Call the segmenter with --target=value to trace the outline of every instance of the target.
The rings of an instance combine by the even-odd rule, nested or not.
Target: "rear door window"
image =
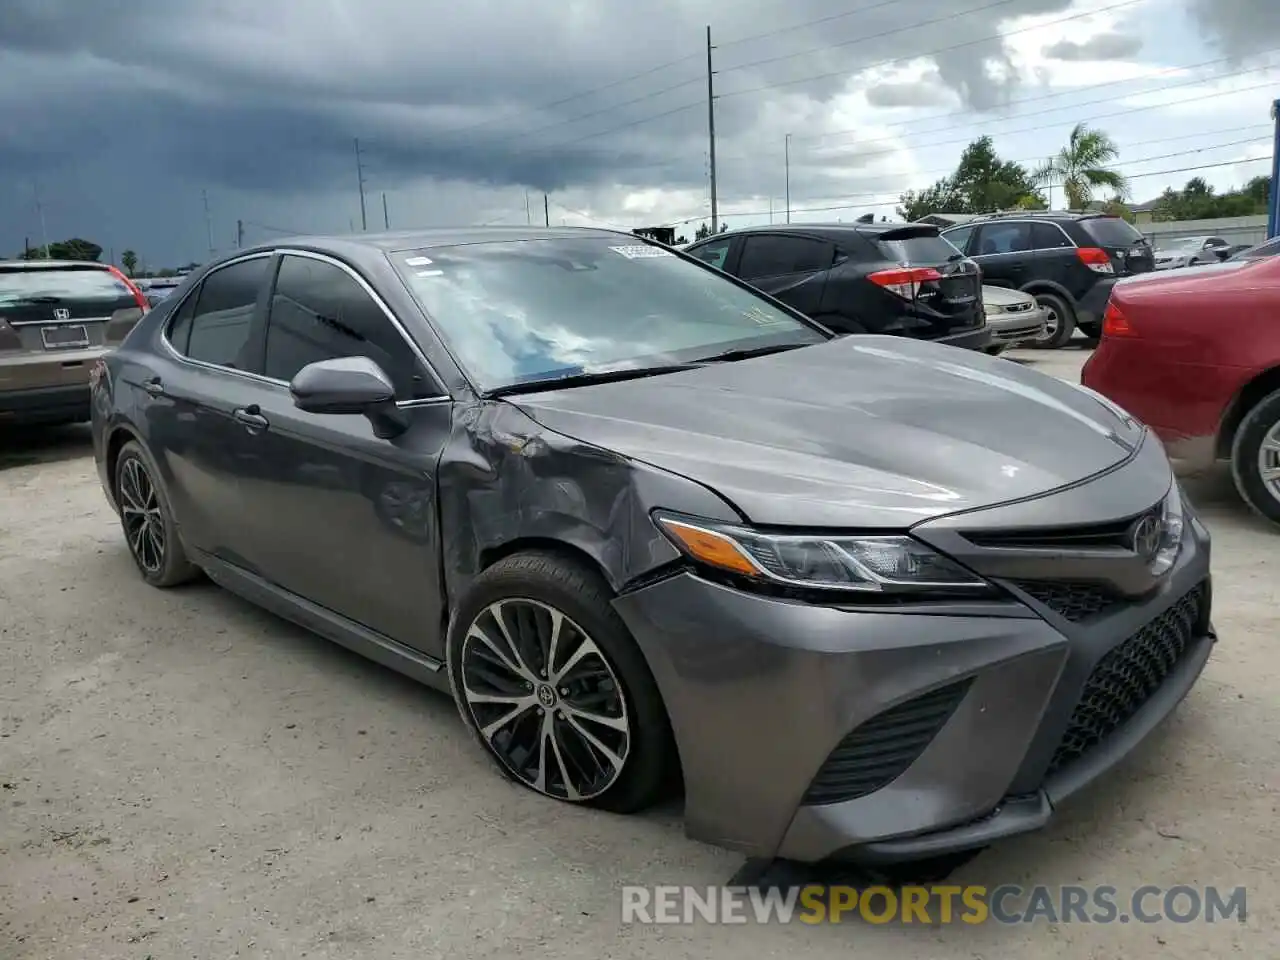
[[[231,264],[214,271],[202,281],[191,317],[185,354],[192,360],[249,371],[254,365],[251,355],[251,331],[254,312],[271,258],[264,256]]]
[[[1042,222],[1034,222],[1032,226],[1032,240],[1034,249],[1041,250],[1071,247],[1074,245],[1061,228],[1054,223]]]
[[[980,228],[978,254],[983,255],[1003,254],[1027,251],[1033,249],[1032,224],[1027,222],[995,223],[984,225]]]
[[[1082,220],[1080,226],[1100,246],[1131,246],[1145,242],[1144,236],[1125,220],[1117,217],[1102,217]]]
[[[738,271],[738,275],[744,279],[751,279],[822,270],[829,268],[834,260],[834,244],[811,238],[774,235],[753,235],[746,238]]]

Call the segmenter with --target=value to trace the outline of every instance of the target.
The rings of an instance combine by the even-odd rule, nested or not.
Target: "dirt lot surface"
[[[1143,884],[1248,886],[1247,923],[979,926],[623,926],[619,920],[622,884],[717,884],[732,876],[741,858],[684,838],[677,809],[633,819],[575,810],[507,785],[471,745],[450,701],[263,613],[208,584],[163,593],[141,584],[97,482],[83,429],[0,439],[0,958],[87,960],[251,957],[384,958],[555,956],[559,958],[895,958],[1205,958],[1278,956],[1280,746],[1277,535],[1241,507],[1224,475],[1195,481],[1188,487],[1215,535],[1216,618],[1221,641],[1202,681],[1165,729],[1116,776],[1063,811],[1048,831],[986,851],[953,879],[962,883],[1111,884],[1125,893]],[[1018,354],[1050,372],[1074,379],[1085,354]]]

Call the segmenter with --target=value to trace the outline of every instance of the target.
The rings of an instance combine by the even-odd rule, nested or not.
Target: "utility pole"
[[[35,203],[41,230],[41,237],[43,245],[43,259],[50,259],[48,236],[43,206],[40,198],[39,185],[38,181],[33,181],[33,188]]]
[[[362,231],[367,231],[367,222],[365,196],[365,180],[363,172],[362,158],[359,139],[355,138],[354,142],[360,204]]]
[[[382,203],[384,218],[384,229],[388,230],[390,229],[389,222],[389,217],[387,201],[387,194],[382,191]]]
[[[773,200],[771,196],[769,199],[769,221],[771,225],[774,221]]]
[[[544,225],[549,227],[549,199],[548,195],[544,193]]]
[[[207,241],[209,254],[212,259],[215,252],[215,248],[213,242],[211,217],[207,194],[207,190],[202,190],[202,200],[206,227]]]
[[[711,224],[711,234],[715,236],[719,227],[716,176],[714,90],[712,59],[711,29],[709,24],[706,29],[708,111],[709,157]]]
[[[792,135],[788,132],[785,136],[784,146],[785,156],[785,169],[786,195],[785,199],[786,211],[786,223],[791,223],[790,186],[789,143]]]
[[[531,213],[529,195],[528,189],[525,193],[526,214],[527,224],[531,225]]]
[[[238,249],[243,246],[244,231],[243,219],[237,219],[236,236],[236,248]]]

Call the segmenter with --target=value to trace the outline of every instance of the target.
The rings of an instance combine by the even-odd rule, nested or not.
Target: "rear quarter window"
[[[1125,220],[1114,217],[1081,220],[1081,228],[1095,242],[1104,246],[1128,246],[1145,242],[1144,236]]]

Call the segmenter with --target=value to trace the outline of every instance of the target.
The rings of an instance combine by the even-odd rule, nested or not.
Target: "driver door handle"
[[[238,408],[233,411],[233,417],[239,422],[249,428],[252,432],[266,429],[269,425],[267,418],[261,414],[260,409],[257,404],[252,404],[246,407]]]
[[[161,378],[157,376],[153,376],[143,382],[143,388],[150,396],[155,397],[160,396],[165,392]]]

